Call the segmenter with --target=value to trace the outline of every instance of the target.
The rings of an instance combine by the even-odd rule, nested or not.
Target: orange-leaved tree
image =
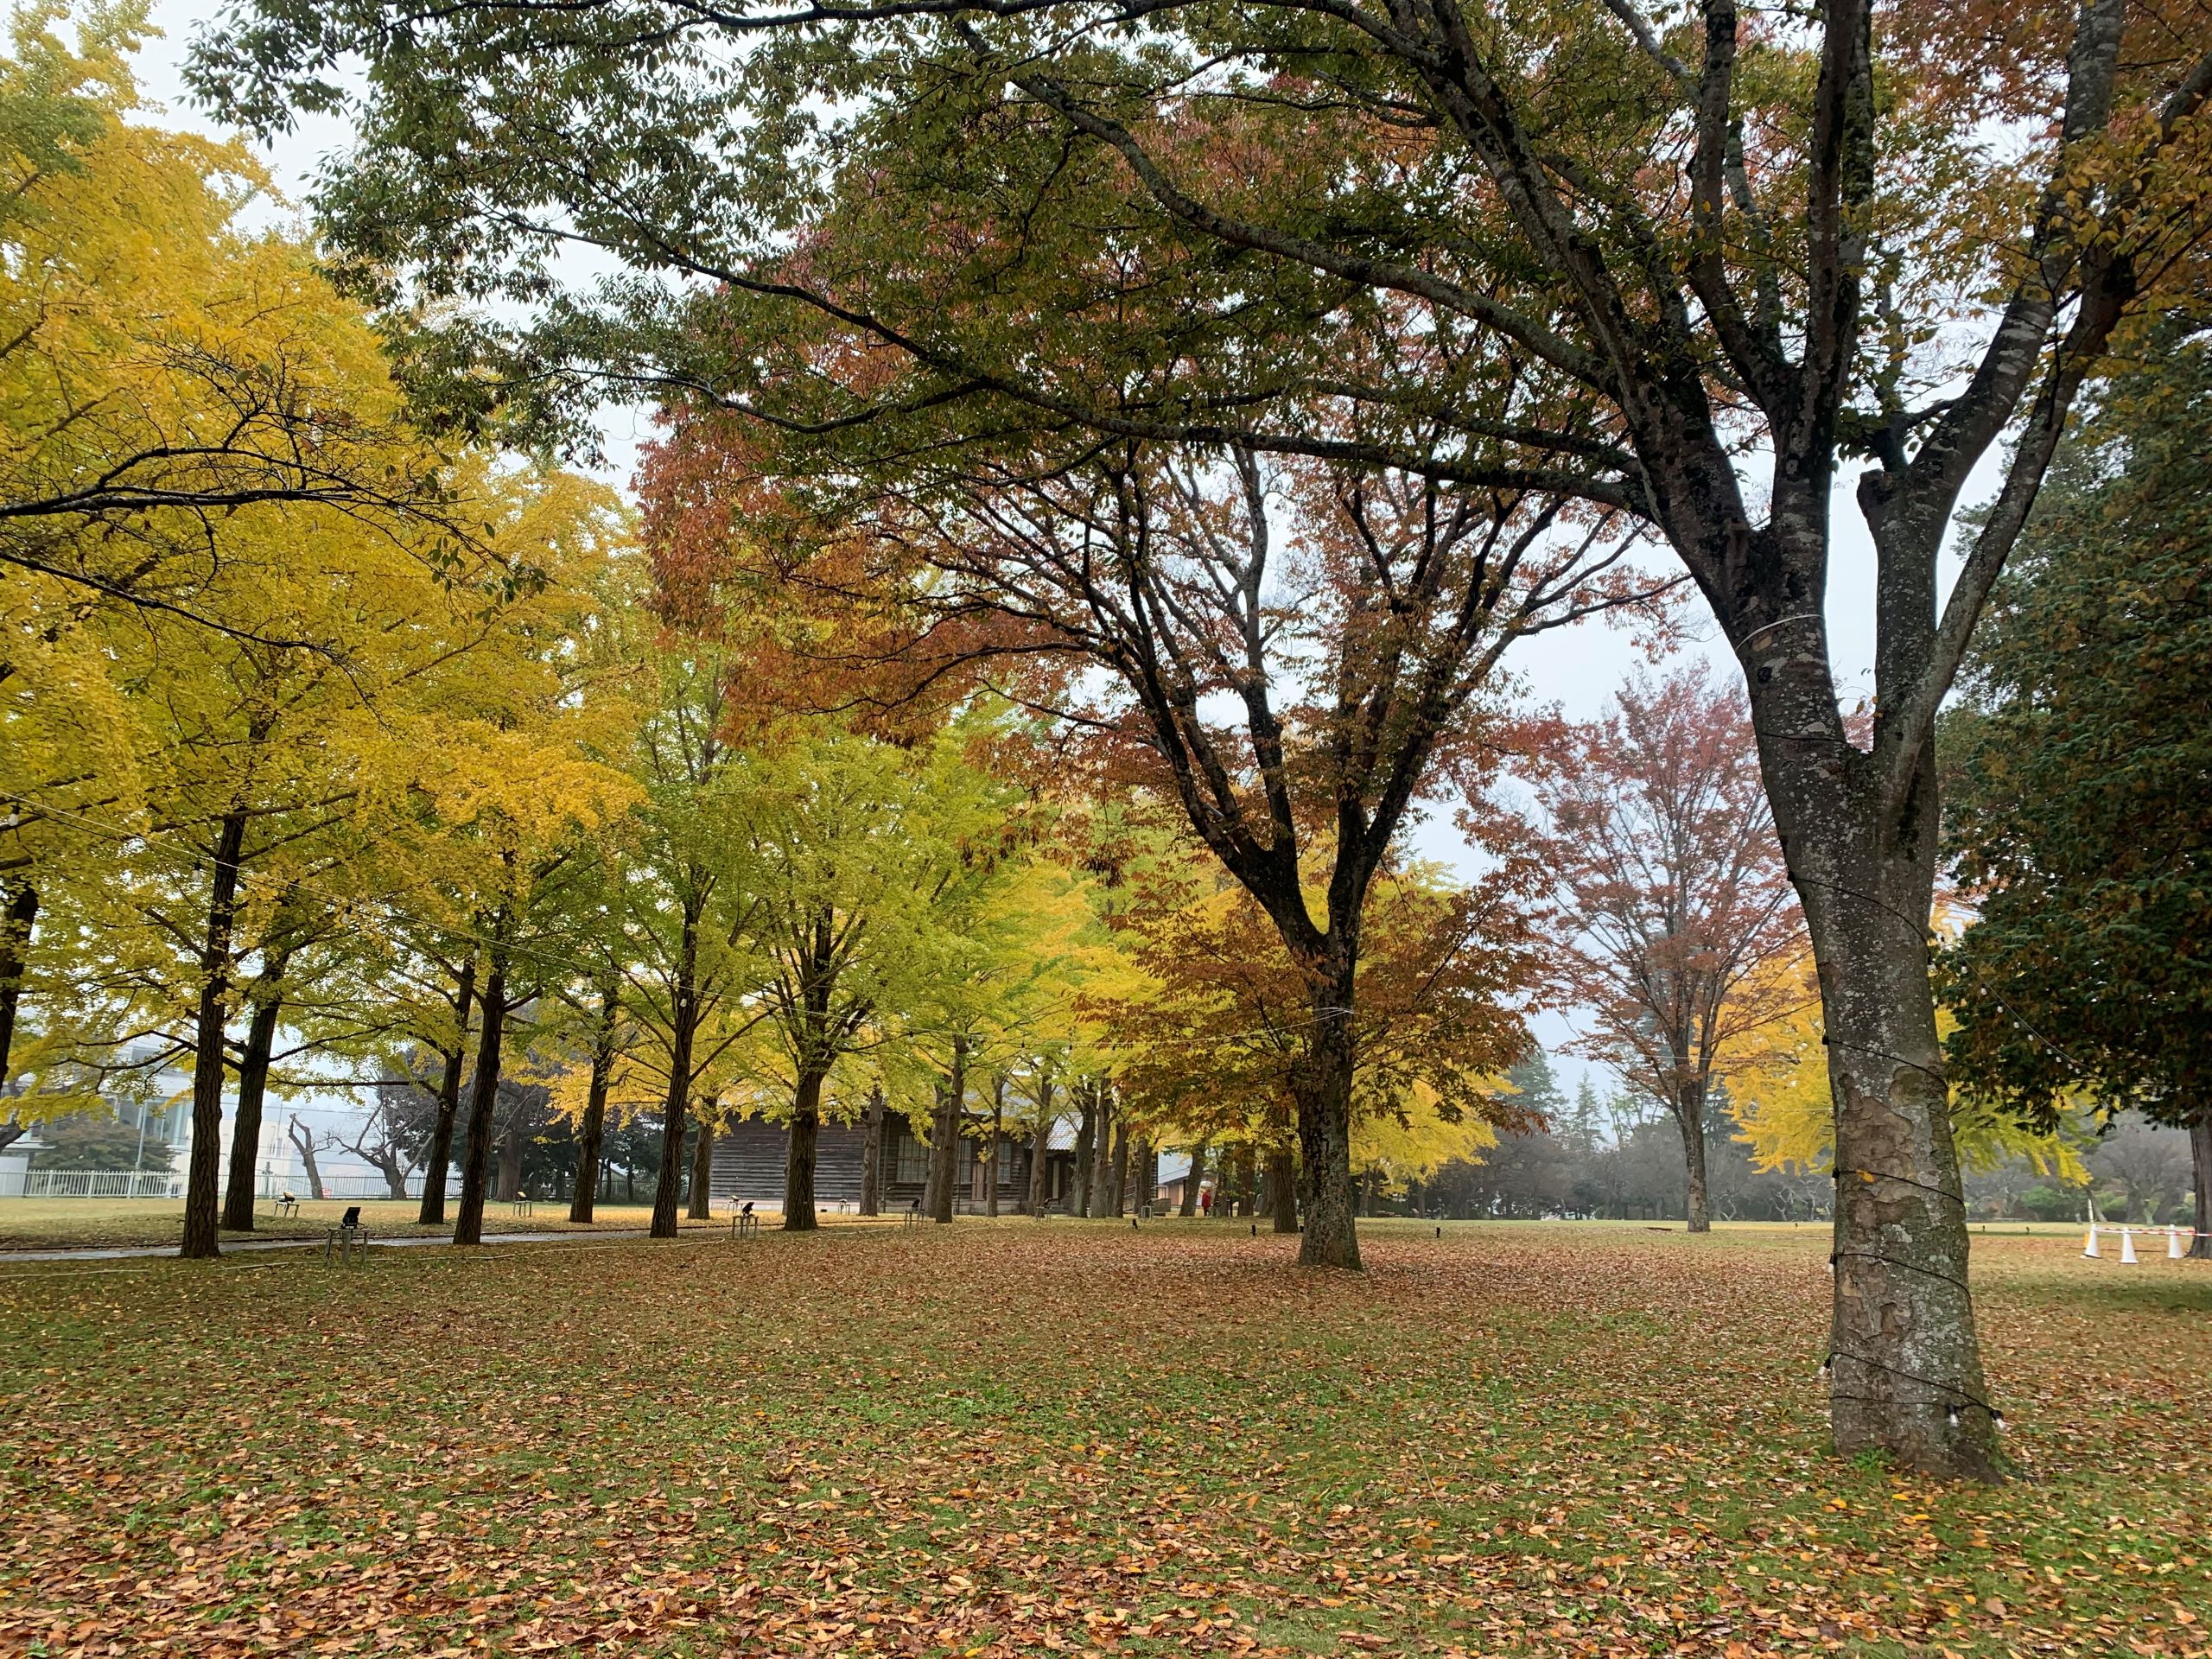
[[[1234,1149],[1265,1168],[1276,1230],[1292,1232],[1313,1182],[1298,1179],[1294,1116],[1305,1032],[1313,1016],[1301,974],[1263,910],[1185,837],[1128,865],[1122,878],[1134,891],[1113,921],[1136,970],[1128,982],[1089,997],[1092,1018],[1112,1034],[1111,1058],[1123,1109],[1154,1141]],[[1549,976],[1532,914],[1541,876],[1535,859],[1516,854],[1472,882],[1457,882],[1436,867],[1395,859],[1372,883],[1361,921],[1363,945],[1351,1021],[1357,1054],[1347,1126],[1349,1179],[1375,1185],[1418,1171],[1407,1164],[1425,1146],[1440,1158],[1471,1152],[1492,1128],[1529,1126],[1501,1079],[1530,1046],[1524,1019]]]

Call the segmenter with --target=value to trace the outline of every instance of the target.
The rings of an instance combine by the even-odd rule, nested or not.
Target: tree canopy
[[[1992,621],[1972,663],[1967,700],[1946,722],[1947,766],[1954,783],[1946,834],[1973,916],[1941,964],[1947,998],[1959,1017],[1947,1049],[1963,1081],[1981,1098],[2045,1128],[2082,1102],[2111,1114],[2138,1106],[2156,1122],[2198,1129],[2200,1203],[2212,1202],[2212,1134],[2202,1128],[2212,1092],[2212,503],[2203,434],[2212,403],[2212,349],[2177,317],[2143,332],[2059,458],[2014,565],[1993,592]]]

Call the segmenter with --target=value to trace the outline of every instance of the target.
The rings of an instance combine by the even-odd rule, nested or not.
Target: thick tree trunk
[[[1090,1216],[1095,1174],[1097,1116],[1096,1100],[1088,1080],[1077,1087],[1080,1107],[1074,1149],[1074,1165],[1069,1208],[1071,1215],[1081,1217]]]
[[[1236,1201],[1242,1217],[1248,1219],[1256,1216],[1259,1180],[1257,1155],[1255,1147],[1249,1141],[1237,1149],[1236,1162]]]
[[[254,1007],[240,1059],[229,1169],[220,1224],[226,1230],[251,1231],[253,1228],[257,1162],[261,1142],[267,1078],[281,1006],[280,999],[273,996]]]
[[[1049,1120],[1041,1118],[1032,1128],[1030,1141],[1030,1156],[1026,1212],[1033,1217],[1043,1216],[1051,1205],[1051,1136],[1052,1125]]]
[[[688,1219],[704,1220],[711,1218],[711,1173],[715,1130],[706,1114],[710,1102],[702,1097],[699,1120],[694,1141],[686,1214]]]
[[[688,1093],[681,1085],[671,1085],[664,1096],[659,1167],[655,1189],[649,1236],[655,1238],[673,1238],[678,1236],[678,1211],[683,1181],[688,1122]],[[688,1070],[688,1051],[683,1058]]]
[[[1091,1218],[1103,1218],[1109,1213],[1108,1206],[1112,1189],[1113,1141],[1117,1123],[1116,1109],[1102,1084],[1097,1087],[1090,1180],[1085,1214]]]
[[[1208,1149],[1208,1143],[1202,1140],[1192,1148],[1179,1208],[1179,1217],[1191,1217],[1197,1214]]]
[[[462,1184],[454,1237],[454,1245],[480,1245],[489,1179],[493,1124],[501,1068],[504,1022],[506,1011],[505,964],[495,948],[479,1001],[481,1015],[474,1072],[471,1088],[471,1109],[462,1162]]]
[[[1355,1053],[1352,1022],[1353,989],[1349,963],[1317,995],[1308,1047],[1293,1081],[1298,1111],[1299,1170],[1305,1208],[1300,1265],[1356,1269],[1362,1266],[1353,1213],[1350,1125]]]
[[[1273,1219],[1273,1230],[1279,1234],[1296,1233],[1300,1227],[1295,1166],[1292,1154],[1286,1151],[1273,1151],[1267,1159],[1266,1194],[1262,1206]]]
[[[1968,1242],[1922,936],[1891,927],[1833,927],[1828,961],[1822,963],[1832,1092],[1836,1104],[1836,1205],[1832,1416],[1839,1451],[1885,1450],[1916,1471],[1983,1477],[1995,1471],[1994,1447],[1967,1277]]]
[[[7,886],[5,909],[0,909],[0,1091],[4,1091],[12,1077],[12,1043],[24,976],[39,905],[39,894],[28,882]]]
[[[603,1000],[601,1022],[595,1038],[585,1109],[579,1127],[577,1157],[569,1218],[572,1224],[590,1224],[594,1219],[604,1140],[607,1098],[613,1056],[612,1049],[613,997]]]
[[[1705,1121],[1704,1116],[1705,1090],[1701,1083],[1693,1080],[1682,1084],[1675,1113],[1683,1142],[1686,1175],[1686,1211],[1688,1232],[1705,1233],[1710,1230]]]
[[[924,1173],[924,1190],[919,1203],[920,1212],[933,1218],[937,1215],[940,1176],[938,1148],[943,1138],[942,1128],[945,1116],[946,1085],[940,1080],[934,1084],[933,1101],[927,1137],[928,1144]]]
[[[2190,1254],[2193,1258],[2212,1260],[2212,1106],[2201,1109],[2190,1125],[2194,1201],[2193,1240]]]
[[[287,1135],[298,1154],[309,1189],[310,1198],[319,1201],[325,1198],[325,1191],[317,1160],[317,1150],[314,1134],[304,1128],[296,1115],[289,1120]]]
[[[785,1230],[815,1230],[817,1227],[816,1179],[821,1099],[825,1073],[814,1066],[805,1066],[798,1077],[788,1139],[784,1224]]]
[[[1147,1135],[1136,1140],[1132,1155],[1132,1188],[1130,1208],[1132,1214],[1148,1217],[1158,1194],[1158,1153],[1154,1144]]]
[[[417,1219],[420,1225],[442,1225],[445,1219],[445,1200],[461,1080],[466,1058],[477,965],[473,956],[464,963],[456,977],[454,1004],[457,1011],[459,1039],[452,1051],[442,1054],[442,1069],[432,1133],[426,1155],[423,1185]]]
[[[951,1074],[941,1092],[932,1131],[929,1173],[929,1212],[933,1222],[949,1224],[954,1218],[958,1147],[961,1135],[966,1085],[967,1039],[963,1036],[954,1037]]]
[[[995,1080],[992,1119],[985,1154],[986,1216],[995,1218],[999,1214],[999,1166],[1003,1130],[1005,1078],[1001,1076]]]
[[[521,1196],[522,1175],[527,1145],[527,1131],[519,1107],[515,1119],[498,1139],[498,1157],[493,1196],[497,1201],[512,1203]]]
[[[226,1071],[224,1041],[241,858],[246,821],[244,812],[232,812],[219,826],[205,938],[200,961],[200,986],[196,1011],[191,1140],[181,1255],[188,1259],[211,1259],[219,1255],[218,1193],[223,1083]]]
[[[649,1236],[655,1238],[675,1238],[678,1233],[677,1209],[683,1176],[689,1091],[693,1081],[693,1051],[699,1019],[697,977],[697,921],[703,904],[694,887],[683,915],[671,998],[670,1064],[663,1116],[661,1157]]]
[[[1033,1217],[1043,1216],[1050,1202],[1050,1141],[1053,1121],[1052,1108],[1053,1087],[1048,1080],[1040,1084],[1036,1103],[1037,1117],[1031,1135],[1031,1152],[1027,1211]]]
[[[880,1213],[882,1158],[887,1107],[880,1084],[872,1086],[863,1116],[864,1130],[859,1214],[872,1217]]]
[[[620,982],[610,980],[601,983],[600,1006],[594,1023],[591,1067],[584,1112],[578,1126],[578,1146],[569,1217],[571,1224],[590,1224],[594,1220],[596,1199],[601,1183],[607,1102],[615,1052],[615,1036],[620,1005]]]
[[[1105,1215],[1117,1220],[1125,1211],[1130,1186],[1131,1138],[1128,1128],[1117,1108],[1113,1125],[1111,1160],[1108,1173]]]
[[[408,1171],[396,1153],[388,1151],[375,1164],[386,1183],[388,1198],[396,1202],[404,1202],[408,1196],[405,1192],[405,1182]],[[315,1180],[315,1185],[320,1186],[319,1176]]]
[[[1805,911],[1820,980],[1835,1129],[1831,1423],[1840,1453],[1883,1452],[1912,1471],[1993,1479],[1999,1471],[1968,1281],[1968,1237],[1929,969],[1929,931],[1938,829],[1932,747],[1891,827],[1878,830],[1869,757],[1815,743],[1785,743],[1778,734],[1811,729],[1806,712],[1761,692],[1755,675],[1752,691],[1764,770],[1785,854]],[[1805,691],[1802,702],[1832,696],[1825,685]]]

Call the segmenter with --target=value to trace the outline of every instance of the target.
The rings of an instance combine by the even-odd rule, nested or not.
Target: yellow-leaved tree
[[[439,457],[416,442],[393,401],[357,396],[365,334],[334,334],[326,326],[325,289],[304,246],[241,229],[238,213],[264,181],[244,149],[127,119],[140,105],[128,60],[145,29],[143,3],[73,8],[43,0],[15,11],[0,79],[0,567],[48,577],[78,595],[184,615],[217,629],[238,626],[205,591],[226,555],[211,529],[239,506],[313,502],[375,517],[442,518]]]
[[[1736,1079],[1728,1104],[1738,1130],[1734,1138],[1749,1147],[1753,1165],[1759,1169],[1834,1170],[1834,1118],[1820,1002],[1808,990],[1792,1013],[1747,1035],[1730,1060]],[[1992,1169],[2017,1157],[2027,1159],[2040,1173],[2070,1185],[2086,1184],[2089,1177],[2080,1152],[2063,1127],[2049,1134],[2034,1132],[2011,1117],[1953,1090],[1951,1103],[1952,1135],[1961,1166],[1974,1169]],[[1811,980],[1809,959],[1802,957],[1775,969]],[[1937,1025],[1947,1036],[1955,1022],[1939,1007]],[[1864,1172],[1845,1172],[1845,1178],[1869,1179]]]
[[[143,26],[143,5],[18,10],[0,76],[0,877],[7,889],[0,940],[0,1077],[18,1084],[14,1041],[24,995],[38,1073],[10,1107],[16,1122],[78,1103],[72,1080],[190,1057],[194,1101],[185,1250],[214,1253],[219,1141],[226,1077],[237,1074],[239,1106],[229,1210],[232,1224],[251,1224],[252,1159],[274,1034],[318,949],[349,926],[372,827],[403,820],[365,810],[405,790],[391,772],[410,710],[471,682],[453,667],[499,633],[493,619],[537,583],[531,521],[574,512],[573,491],[429,442],[410,427],[375,328],[324,281],[307,245],[244,227],[239,213],[261,181],[242,150],[140,123],[128,58]]]

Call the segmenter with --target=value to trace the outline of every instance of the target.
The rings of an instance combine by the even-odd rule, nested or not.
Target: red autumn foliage
[[[1701,668],[1690,667],[1657,682],[1631,683],[1606,718],[1560,734],[1539,788],[1551,827],[1544,858],[1558,886],[1563,986],[1570,1003],[1588,1012],[1582,1051],[1606,1063],[1673,1116],[1684,1136],[1692,1229],[1707,1225],[1704,1139],[1715,1084],[1726,1078],[1732,1052],[1751,1033],[1802,1006],[1802,976],[1777,971],[1805,950],[1803,925],[1771,821],[1742,693],[1717,688]]]

